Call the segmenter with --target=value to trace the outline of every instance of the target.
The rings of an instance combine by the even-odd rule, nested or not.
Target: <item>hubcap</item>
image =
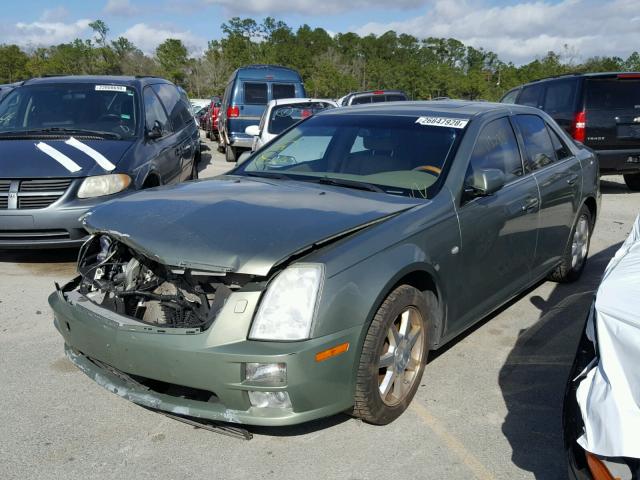
[[[575,230],[572,242],[571,257],[571,265],[572,269],[579,269],[587,256],[589,237],[589,226],[588,219],[583,215],[578,221]]]
[[[412,388],[417,379],[417,375],[423,358],[424,340],[423,322],[420,313],[413,307],[409,307],[397,317],[388,330],[379,360],[378,370],[379,390],[381,398],[386,405],[395,405],[401,402]]]

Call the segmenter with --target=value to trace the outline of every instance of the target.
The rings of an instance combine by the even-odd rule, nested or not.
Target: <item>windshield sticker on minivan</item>
[[[415,123],[425,126],[435,126],[448,127],[462,129],[467,125],[469,120],[465,119],[452,118],[442,117],[422,116],[417,119]]]
[[[122,92],[126,92],[127,90],[128,89],[124,86],[116,85],[96,85],[95,87],[95,91],[105,91]]]

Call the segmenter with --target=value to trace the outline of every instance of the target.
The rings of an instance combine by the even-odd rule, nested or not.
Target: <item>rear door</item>
[[[547,113],[569,134],[571,133],[575,116],[578,109],[576,103],[576,98],[578,82],[578,77],[561,79],[545,82],[546,86],[544,93],[543,110]]]
[[[235,97],[239,100],[237,103],[239,111],[239,117],[228,119],[229,127],[229,132],[244,134],[246,127],[258,124],[269,100],[269,86],[266,81],[254,80],[243,80],[239,82],[239,87],[235,93]]]
[[[634,74],[621,74],[614,77],[594,78],[586,78],[585,83],[586,137],[586,144],[595,149],[621,149],[640,148],[640,75]]]
[[[528,173],[532,172],[537,182],[540,193],[539,237],[534,264],[534,275],[539,276],[549,271],[560,258],[565,249],[578,207],[581,189],[581,166],[579,161],[556,132],[539,115],[516,115],[514,119],[520,133],[525,153],[525,168]]]
[[[465,178],[469,178],[478,169],[499,169],[505,174],[506,184],[492,195],[464,200],[458,211],[462,240],[461,245],[462,269],[459,273],[464,291],[460,292],[453,307],[456,311],[452,316],[458,324],[450,328],[457,331],[465,327],[469,322],[485,314],[512,296],[528,284],[536,249],[538,222],[539,192],[535,179],[531,175],[525,176],[519,145],[508,117],[503,117],[487,124],[480,133],[473,151]]]

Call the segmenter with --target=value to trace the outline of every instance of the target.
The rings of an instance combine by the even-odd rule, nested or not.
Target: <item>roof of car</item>
[[[518,105],[479,101],[451,100],[438,100],[436,101],[411,101],[385,102],[352,106],[348,108],[333,109],[323,112],[323,115],[331,115],[368,114],[420,116],[427,115],[452,115],[456,117],[471,117],[491,112],[518,113],[540,113],[539,109]]]
[[[319,102],[328,103],[332,105],[337,105],[337,102],[334,100],[322,98],[311,98],[303,97],[301,98],[297,98],[275,99],[270,101],[268,105],[272,107],[286,105],[308,103],[317,103]]]
[[[577,72],[567,73],[551,76],[545,77],[528,82],[522,85],[527,85],[534,83],[552,80],[571,78],[586,77],[590,78],[605,77],[615,77],[619,75],[623,75],[640,76],[640,72],[632,72],[613,71],[609,72],[585,72],[587,73]],[[521,86],[515,88],[521,88],[522,84]]]
[[[115,85],[142,86],[149,84],[162,83],[171,83],[162,77],[144,76],[115,76],[103,75],[99,76],[81,75],[54,75],[34,78],[25,81],[22,85],[39,85],[69,83],[103,83]]]
[[[236,77],[243,79],[268,79],[268,77],[274,76],[273,80],[286,80],[301,81],[301,76],[296,70],[278,65],[255,64],[241,67],[235,70],[231,77],[231,78]]]

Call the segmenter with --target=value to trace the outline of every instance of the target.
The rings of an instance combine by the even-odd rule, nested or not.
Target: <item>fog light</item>
[[[285,385],[287,380],[286,367],[286,363],[271,363],[267,364],[263,363],[245,363],[245,380],[250,383],[276,385]]]
[[[249,397],[252,406],[259,408],[280,408],[284,409],[292,407],[288,392],[282,392],[284,391],[276,392],[248,391]]]

